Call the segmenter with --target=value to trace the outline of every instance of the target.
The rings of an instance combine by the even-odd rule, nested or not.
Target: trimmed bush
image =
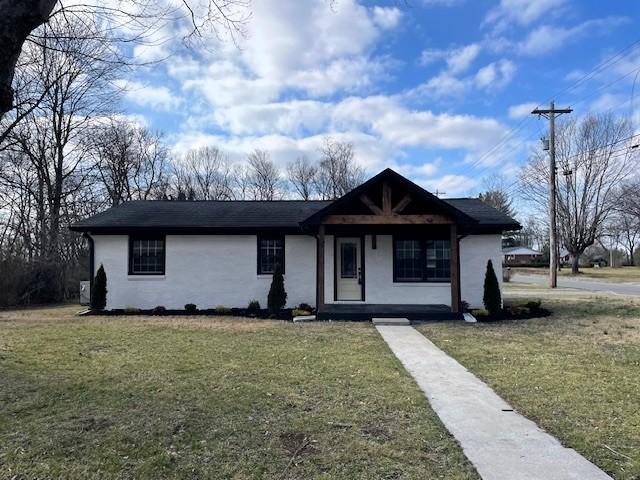
[[[197,307],[196,304],[190,303],[186,304],[185,304],[184,308],[186,312],[190,313],[194,313],[197,311]]]
[[[166,307],[160,305],[153,308],[152,311],[153,314],[162,314],[166,312]]]
[[[139,314],[141,310],[140,308],[129,306],[127,306],[124,310],[125,314],[131,315],[135,314]]]
[[[300,303],[297,308],[300,310],[304,310],[312,313],[313,309],[309,304],[302,302],[304,303]]]
[[[107,280],[105,271],[103,265],[101,264],[96,274],[94,279],[93,286],[91,294],[91,308],[99,311],[104,310],[106,306],[107,286]]]
[[[501,294],[498,281],[493,266],[492,261],[488,259],[484,285],[483,304],[492,317],[497,317],[500,315],[502,308],[502,303]]]
[[[295,309],[292,311],[292,315],[293,317],[302,316],[309,316],[311,315],[311,311],[303,309],[297,308],[299,309]]]
[[[287,294],[285,290],[282,268],[279,264],[276,264],[268,296],[268,309],[273,314],[278,313],[286,304]]]
[[[480,319],[485,318],[489,316],[489,312],[485,309],[475,309],[471,311],[471,313],[475,318]]]
[[[247,310],[248,313],[253,314],[257,314],[260,312],[261,308],[259,301],[255,300],[251,300],[248,305]]]

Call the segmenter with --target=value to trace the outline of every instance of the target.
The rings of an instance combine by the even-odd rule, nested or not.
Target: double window
[[[442,239],[394,239],[394,282],[441,282],[450,281],[450,241]]]
[[[281,266],[283,274],[285,267],[284,240],[284,236],[259,236],[258,239],[257,274],[273,274],[275,270],[275,266],[278,264]]]
[[[165,236],[143,237],[131,236],[129,244],[129,275],[165,275]]]

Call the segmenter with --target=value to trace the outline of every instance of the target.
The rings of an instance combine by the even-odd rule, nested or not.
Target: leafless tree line
[[[281,170],[266,150],[255,150],[242,162],[230,162],[228,154],[213,146],[195,149],[178,156],[170,151],[161,133],[153,132],[118,112],[119,91],[111,81],[122,74],[123,65],[105,43],[92,37],[92,25],[82,22],[72,23],[53,20],[39,31],[39,43],[27,43],[19,60],[13,84],[17,103],[26,107],[0,119],[0,272],[0,304],[49,302],[75,296],[79,278],[86,273],[86,249],[82,237],[69,231],[68,226],[77,220],[129,200],[221,200],[244,199],[269,200],[298,197],[305,199],[337,197],[363,178],[362,169],[355,163],[353,145],[327,139],[318,153],[319,161],[300,160]],[[302,162],[308,171],[303,177],[293,174]]]

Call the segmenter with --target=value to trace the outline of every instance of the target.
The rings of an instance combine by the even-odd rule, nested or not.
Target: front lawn
[[[640,479],[640,303],[632,300],[620,301],[607,298],[581,298],[568,296],[552,300],[544,298],[542,303],[553,311],[554,315],[546,318],[487,324],[466,324],[454,322],[424,324],[418,328],[432,341],[485,381],[518,410],[560,439],[562,443],[577,450],[617,479]]]
[[[423,395],[370,324],[333,323],[298,325],[284,322],[200,317],[74,317],[77,306],[47,309],[0,312],[0,478],[35,479],[192,478],[417,478],[477,479],[477,475],[430,408]]]
[[[640,267],[632,267],[627,266],[623,267],[617,267],[613,268],[609,267],[596,268],[590,267],[581,267],[578,275],[572,274],[571,269],[567,267],[563,268],[559,273],[561,276],[586,278],[610,281],[615,282],[640,282]],[[537,274],[549,276],[549,268],[519,267],[511,267],[512,273]]]

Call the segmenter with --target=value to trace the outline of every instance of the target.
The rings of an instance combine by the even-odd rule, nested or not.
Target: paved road
[[[425,394],[433,409],[453,436],[459,441],[467,458],[473,463],[483,480],[612,480],[609,476],[572,449],[564,447],[557,439],[537,427],[535,423],[518,413],[489,387],[451,357],[438,348],[423,335],[410,326],[376,326],[379,332],[394,353]]]
[[[558,276],[558,287],[571,288],[596,292],[610,293],[616,295],[640,296],[640,283],[625,283],[602,281],[584,278],[569,278]],[[530,275],[517,273],[512,276],[512,282],[543,285],[548,285],[548,277],[545,275],[538,275],[534,274]]]

